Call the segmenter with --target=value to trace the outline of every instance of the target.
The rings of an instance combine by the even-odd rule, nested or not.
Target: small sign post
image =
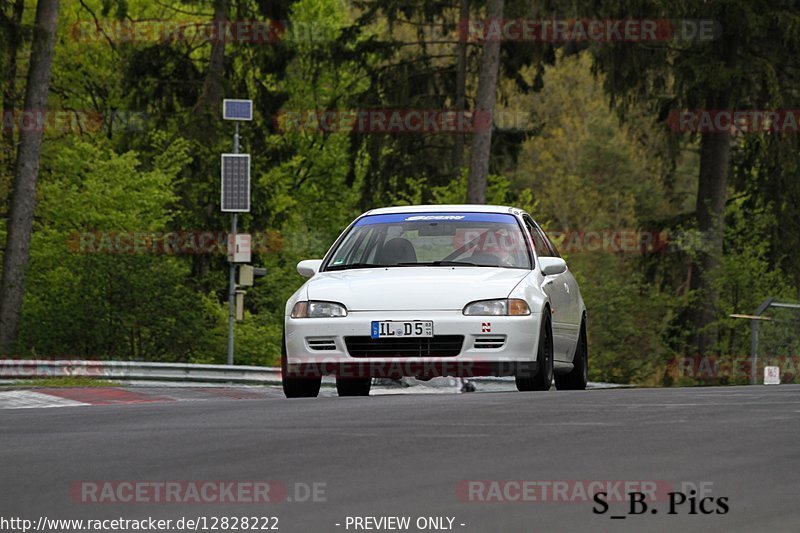
[[[764,366],[764,385],[775,385],[780,384],[780,368],[776,366]]]
[[[223,119],[236,121],[236,126],[233,142],[233,154],[222,154],[221,161],[221,212],[231,212],[231,229],[228,245],[229,269],[229,310],[227,364],[233,366],[234,356],[234,324],[237,317],[243,316],[243,295],[237,295],[236,286],[236,262],[250,262],[250,235],[237,235],[237,212],[250,212],[250,154],[239,154],[239,121],[251,121],[253,113],[252,100],[223,99]],[[237,297],[240,303],[237,307]]]

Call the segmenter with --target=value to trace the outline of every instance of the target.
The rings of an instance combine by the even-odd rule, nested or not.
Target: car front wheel
[[[524,392],[531,391],[547,391],[551,389],[553,378],[553,340],[550,313],[546,307],[543,316],[537,351],[537,371],[533,376],[530,371],[526,371],[524,365],[522,372],[518,373],[515,377],[517,389]]]
[[[287,354],[285,333],[282,340],[281,362],[282,372],[282,386],[286,398],[318,397],[321,386],[321,376],[314,377],[296,376],[289,376],[287,369]]]
[[[573,359],[573,368],[569,373],[562,375],[556,375],[555,380],[556,388],[560,390],[585,390],[588,380],[588,347],[585,318],[582,322],[577,346],[575,355]]]

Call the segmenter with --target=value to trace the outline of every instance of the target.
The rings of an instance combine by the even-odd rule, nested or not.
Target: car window
[[[364,217],[357,222],[332,254],[326,269],[334,270],[348,268],[376,266],[412,266],[417,264],[433,266],[456,266],[460,263],[470,266],[517,268],[530,268],[530,258],[524,236],[516,218],[512,215],[492,213],[415,213],[410,214],[378,215]]]
[[[554,244],[552,242],[547,236],[545,232],[536,224],[535,230],[539,233],[542,240],[548,252],[546,256],[553,257],[560,257],[560,255]]]
[[[367,228],[366,230],[355,235],[354,238],[342,243],[342,246],[339,247],[339,253],[338,257],[343,258],[345,263],[358,263],[363,262],[367,259],[368,255],[370,240],[375,238],[376,228]]]
[[[547,244],[543,234],[538,231],[532,220],[526,216],[524,219],[526,228],[533,242],[536,252],[539,257],[546,257],[551,256],[551,251]]]

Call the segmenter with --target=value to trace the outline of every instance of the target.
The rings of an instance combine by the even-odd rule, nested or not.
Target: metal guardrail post
[[[754,385],[758,383],[758,375],[757,371],[758,363],[758,341],[759,319],[750,319],[751,327],[751,384]],[[766,298],[754,312],[754,317],[760,317],[773,302],[775,298],[771,297]]]
[[[750,320],[751,332],[750,354],[751,370],[750,383],[754,385],[758,383],[758,354],[759,332],[759,322],[763,320],[770,321],[774,319],[767,317],[762,317],[763,313],[770,307],[795,309],[800,309],[800,303],[786,302],[776,302],[774,297],[767,297],[751,315],[733,314],[728,316],[735,318],[744,318]]]

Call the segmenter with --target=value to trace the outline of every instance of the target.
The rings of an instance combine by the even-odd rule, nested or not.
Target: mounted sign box
[[[223,120],[230,120],[251,121],[253,110],[252,100],[232,99],[223,99]]]
[[[250,154],[222,154],[221,163],[221,212],[250,212]]]
[[[239,275],[237,285],[243,287],[249,287],[254,285],[254,280],[257,278],[264,277],[267,272],[266,268],[254,267],[250,265],[240,265],[238,271]]]
[[[235,263],[249,263],[251,260],[251,234],[242,234],[232,235],[228,234],[228,261]]]
[[[254,282],[254,268],[249,265],[241,265],[238,272],[239,273],[237,286],[248,287],[253,286]]]

